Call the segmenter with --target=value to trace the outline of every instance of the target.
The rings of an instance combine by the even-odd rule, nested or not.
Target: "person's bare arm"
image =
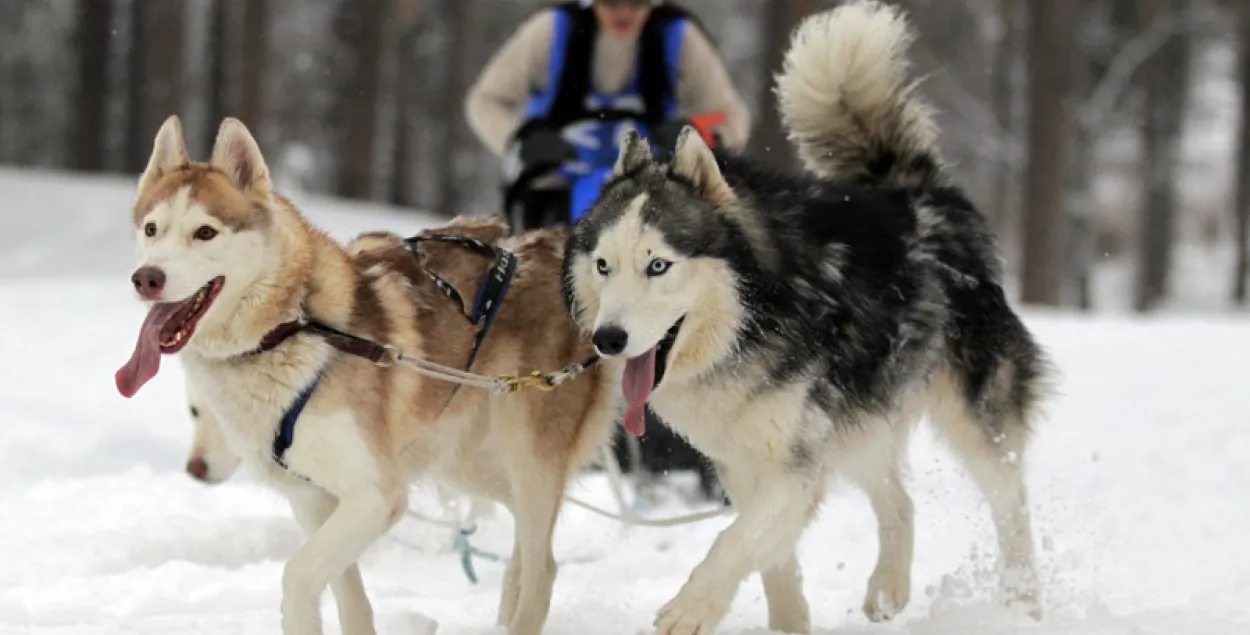
[[[542,11],[529,18],[503,44],[491,58],[465,96],[464,115],[470,127],[484,145],[497,156],[503,155],[511,138],[523,121],[525,104],[532,90],[541,90],[544,84],[554,29],[554,15],[552,11]]]
[[[744,101],[735,89],[722,59],[702,31],[688,21],[680,57],[678,95],[681,113],[686,117],[705,112],[722,112],[727,118],[721,129],[722,141],[728,149],[739,151],[746,146],[750,131],[750,113]]]

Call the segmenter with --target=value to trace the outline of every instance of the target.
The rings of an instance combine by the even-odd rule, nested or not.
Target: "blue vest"
[[[562,135],[578,150],[579,160],[562,165],[556,172],[570,183],[571,197],[570,222],[576,222],[597,199],[601,185],[610,173],[619,153],[621,139],[627,126],[631,126],[645,137],[650,136],[646,125],[641,120],[645,107],[639,77],[639,64],[636,59],[629,79],[617,93],[611,95],[601,92],[589,81],[584,106],[590,116],[564,125]],[[566,64],[569,40],[573,32],[574,18],[568,11],[554,10],[554,31],[545,91],[531,95],[526,108],[526,120],[542,119],[549,115],[560,87]],[[680,18],[668,21],[662,28],[663,55],[665,75],[670,87],[662,101],[662,116],[666,120],[677,113],[676,90],[681,49],[688,20]],[[604,111],[638,114],[638,120],[596,119],[594,113]]]

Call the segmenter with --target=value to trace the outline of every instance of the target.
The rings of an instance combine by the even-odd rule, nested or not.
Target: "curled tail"
[[[912,95],[915,84],[905,83],[909,64],[905,54],[915,36],[902,12],[876,0],[853,0],[835,8],[806,18],[794,33],[775,87],[782,121],[806,168],[822,176],[859,179],[900,187],[928,187],[945,182],[944,167],[936,146],[936,128],[929,107]]]

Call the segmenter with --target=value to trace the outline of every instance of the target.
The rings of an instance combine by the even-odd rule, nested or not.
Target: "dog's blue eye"
[[[596,265],[598,273],[602,275],[607,275],[609,271],[607,261],[601,258],[596,261]]]
[[[650,261],[647,268],[647,276],[657,276],[662,275],[668,271],[672,263],[666,260],[657,258]]]

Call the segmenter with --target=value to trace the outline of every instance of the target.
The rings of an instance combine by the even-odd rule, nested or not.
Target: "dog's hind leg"
[[[344,635],[371,635],[375,632],[373,611],[364,588],[358,565],[353,562],[329,582],[337,606],[341,630]],[[291,496],[289,500],[294,517],[307,536],[311,536],[321,527],[334,511],[337,505],[335,499],[320,490],[301,495]]]
[[[805,635],[811,632],[810,608],[803,592],[801,570],[796,553],[792,549],[782,562],[772,567],[760,571],[761,579],[769,614],[768,629],[775,632]],[[750,500],[753,496],[756,486],[749,471],[741,469],[733,470],[722,468],[719,474],[720,480],[728,494],[736,502]]]
[[[519,567],[515,572],[519,585],[514,609],[508,623],[508,635],[539,635],[548,615],[557,568],[552,549],[553,532],[564,489],[563,464],[544,455],[542,464],[515,465],[510,471],[513,504],[511,510],[515,518],[516,547],[514,551]]]
[[[914,504],[903,485],[900,467],[906,451],[908,435],[913,425],[914,414],[904,412],[891,419],[868,419],[852,430],[848,430],[844,448],[834,459],[843,474],[862,488],[867,495],[877,521],[879,550],[877,562],[870,578],[862,610],[871,621],[878,622],[890,620],[907,606],[910,600],[911,574],[914,552]]]
[[[1022,411],[1004,405],[1004,400],[991,401],[979,406],[968,401],[957,382],[948,382],[931,414],[939,435],[959,458],[987,501],[995,528],[1002,560],[1002,587],[1008,603],[1024,607],[1034,618],[1041,618],[1040,593],[1034,558],[1034,541],[1023,462],[1029,432]]]

